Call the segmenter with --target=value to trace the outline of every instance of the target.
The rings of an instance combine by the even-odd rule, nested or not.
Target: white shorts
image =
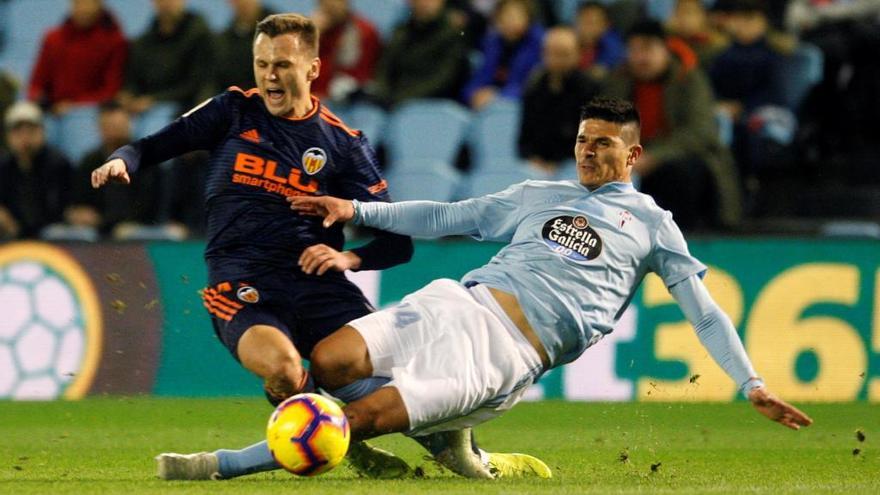
[[[469,289],[452,280],[440,279],[406,297],[396,306],[356,319],[350,323],[366,341],[375,376],[391,377],[388,386],[395,386],[401,395],[410,419],[410,434],[418,436],[439,431],[455,430],[475,425],[498,416],[518,402],[525,391],[543,371],[539,355],[498,305],[485,286],[478,285]]]

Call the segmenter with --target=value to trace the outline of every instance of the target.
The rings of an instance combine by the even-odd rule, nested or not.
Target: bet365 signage
[[[880,401],[880,247],[876,243],[852,241],[791,241],[721,241],[692,243],[692,251],[711,267],[705,284],[737,328],[756,369],[776,394],[795,401],[840,401],[859,400]],[[637,301],[610,336],[586,352],[578,361],[546,377],[533,397],[561,397],[591,400],[726,401],[736,397],[736,386],[703,349],[691,325],[687,322],[659,278],[652,275],[647,278]]]

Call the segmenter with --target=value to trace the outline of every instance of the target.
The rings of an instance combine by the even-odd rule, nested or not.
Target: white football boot
[[[466,428],[461,430],[440,432],[413,438],[430,451],[437,463],[455,473],[468,478],[485,479],[494,479],[487,466],[483,462],[480,455],[475,450],[472,443],[472,428]]]
[[[434,459],[441,465],[459,475],[470,478],[483,479],[516,478],[534,477],[545,478],[553,477],[549,467],[542,461],[530,455],[517,453],[490,453],[478,448],[474,440],[471,427],[456,431],[448,431],[414,438],[434,455]]]
[[[158,478],[166,480],[218,480],[223,479],[220,474],[218,457],[212,452],[199,452],[191,454],[163,453],[156,456]]]

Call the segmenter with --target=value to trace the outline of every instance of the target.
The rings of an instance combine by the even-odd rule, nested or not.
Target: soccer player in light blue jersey
[[[663,280],[711,356],[729,375],[760,413],[794,430],[813,423],[808,416],[770,393],[752,366],[731,321],[713,301],[702,281],[707,267],[690,255],[685,241],[671,214],[632,186],[631,175],[641,153],[638,113],[630,103],[618,99],[595,99],[583,108],[575,149],[578,181],[526,181],[499,193],[454,203],[419,201],[395,203],[366,203],[329,197],[288,198],[295,211],[324,217],[324,227],[348,221],[402,234],[424,237],[468,235],[480,240],[503,241],[509,243],[484,266],[467,273],[460,282],[441,278],[403,299],[399,305],[356,319],[318,344],[312,354],[312,373],[321,385],[333,390],[372,376],[390,378],[386,385],[344,407],[356,440],[398,431],[414,436],[472,426],[497,416],[518,402],[526,388],[544,372],[572,361],[613,329],[646,274],[653,271]]]

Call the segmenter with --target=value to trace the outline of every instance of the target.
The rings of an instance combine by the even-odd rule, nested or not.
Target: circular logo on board
[[[79,264],[66,251],[47,244],[25,242],[11,244],[0,248],[0,305],[4,313],[0,321],[0,399],[52,399],[60,397],[75,399],[84,396],[90,387],[100,360],[102,341],[102,320],[97,294],[88,276]]]
[[[601,238],[589,225],[589,220],[585,216],[579,215],[577,216],[560,216],[553,218],[545,223],[542,229],[542,236],[545,242],[553,251],[574,261],[582,262],[594,259],[601,254],[603,244]]]

